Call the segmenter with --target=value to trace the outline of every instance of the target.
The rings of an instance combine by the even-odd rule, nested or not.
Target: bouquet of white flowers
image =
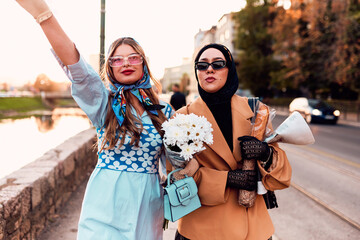
[[[166,121],[162,124],[162,128],[165,133],[163,139],[164,144],[166,149],[165,151],[167,158],[175,168],[182,168],[187,164],[185,163],[192,158],[194,154],[199,152],[205,149],[204,143],[209,144],[213,144],[212,126],[210,122],[208,122],[206,118],[202,116],[198,116],[192,113],[187,115],[181,114],[177,114],[172,118]]]

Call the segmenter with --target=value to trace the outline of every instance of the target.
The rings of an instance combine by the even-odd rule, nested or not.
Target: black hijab
[[[212,113],[230,149],[233,150],[232,122],[231,105],[231,98],[235,93],[238,87],[238,78],[236,70],[235,63],[231,54],[227,47],[219,44],[212,43],[205,46],[200,50],[195,59],[195,63],[198,61],[202,53],[209,48],[213,48],[217,49],[222,52],[225,58],[226,62],[226,66],[228,69],[228,74],[226,82],[224,86],[218,91],[214,93],[209,93],[202,89],[199,83],[197,74],[197,70],[195,68],[195,75],[198,82],[198,90],[200,95],[203,100],[207,105]]]

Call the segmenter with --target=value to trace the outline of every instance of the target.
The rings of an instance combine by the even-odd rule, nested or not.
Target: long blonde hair
[[[108,108],[104,126],[105,130],[104,133],[104,140],[102,141],[101,150],[114,148],[120,138],[119,148],[123,145],[125,140],[125,135],[129,135],[131,138],[130,144],[132,145],[139,146],[140,136],[143,130],[143,126],[140,120],[135,117],[131,112],[131,108],[126,106],[125,118],[121,127],[118,123],[116,117],[111,105],[112,103],[113,93],[110,92],[108,102]],[[108,60],[112,57],[115,51],[120,45],[125,44],[130,46],[139,54],[143,57],[143,64],[147,67],[150,78],[154,83],[156,88],[161,92],[162,87],[159,81],[154,78],[150,71],[144,51],[140,45],[132,38],[128,37],[120,38],[114,41],[110,47],[109,52],[102,69],[101,75],[102,79],[107,81],[110,85],[112,83],[109,78],[116,79]],[[151,120],[154,126],[161,136],[163,136],[163,132],[161,129],[161,124],[167,119],[161,110],[157,110],[158,116],[145,109]],[[157,95],[152,88],[149,89],[143,89],[153,104],[159,104],[159,100]],[[134,100],[130,96],[130,91],[124,91],[124,94],[127,106],[134,106],[133,102]]]

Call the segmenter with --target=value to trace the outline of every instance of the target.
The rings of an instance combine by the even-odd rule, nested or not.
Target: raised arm
[[[74,44],[63,30],[52,13],[44,0],[16,0],[23,8],[33,16],[40,25],[49,41],[61,66],[72,83],[72,95],[79,106],[87,115],[95,127],[102,127],[104,123],[106,115],[108,103],[108,97],[109,93],[97,72],[81,57]]]
[[[25,10],[33,16],[40,25],[47,38],[53,49],[62,62],[66,65],[71,65],[77,63],[79,60],[79,54],[75,47],[74,43],[71,40],[66,34],[58,22],[48,6],[44,0],[16,0]]]

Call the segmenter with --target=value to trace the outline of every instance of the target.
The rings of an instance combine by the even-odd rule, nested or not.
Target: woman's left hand
[[[196,172],[199,168],[199,164],[197,160],[194,158],[192,158],[187,164],[184,169],[183,169],[179,171],[174,173],[173,175],[176,180],[184,179],[186,174],[188,177],[192,177]]]

